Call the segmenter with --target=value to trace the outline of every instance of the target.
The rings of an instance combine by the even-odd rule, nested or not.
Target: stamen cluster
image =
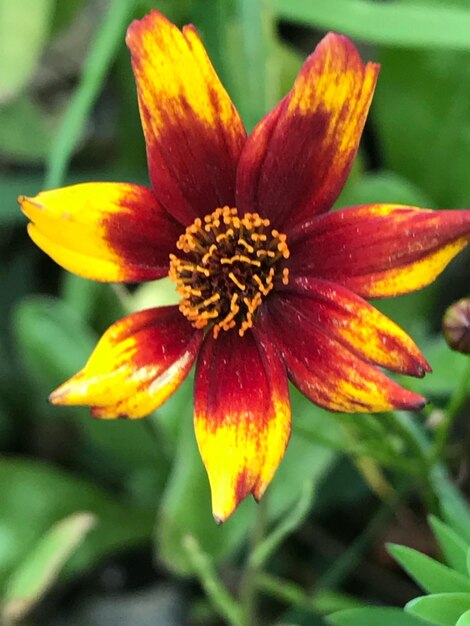
[[[269,294],[277,280],[288,283],[288,269],[282,266],[281,260],[289,257],[286,236],[274,229],[269,230],[270,222],[255,213],[247,213],[240,218],[236,208],[224,207],[217,209],[202,220],[198,218],[186,230],[177,243],[177,248],[183,252],[182,259],[171,253],[169,277],[176,282],[178,292],[183,296],[178,308],[196,328],[212,327],[214,338],[222,330],[226,331],[238,326],[238,332],[241,337],[253,324],[255,313],[265,297]]]

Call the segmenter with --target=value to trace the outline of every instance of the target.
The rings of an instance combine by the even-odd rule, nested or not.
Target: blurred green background
[[[194,22],[249,131],[290,88],[303,61],[328,29],[349,34],[365,59],[379,61],[383,67],[358,158],[338,207],[380,200],[440,209],[470,206],[470,3],[463,0],[0,0],[0,478],[0,623],[32,626],[183,625],[328,624],[326,616],[341,609],[374,605],[402,606],[420,592],[385,552],[386,539],[406,543],[430,555],[438,552],[425,520],[429,513],[445,518],[459,538],[463,533],[455,520],[470,521],[465,503],[468,482],[468,358],[449,351],[440,334],[440,320],[447,306],[469,292],[469,253],[463,253],[436,283],[421,292],[378,305],[415,337],[435,371],[424,380],[401,382],[432,399],[423,415],[333,416],[315,407],[293,390],[294,423],[292,441],[260,513],[253,501],[246,501],[226,524],[217,528],[211,516],[209,490],[192,431],[192,379],[154,416],[134,422],[92,420],[86,410],[49,407],[47,393],[83,366],[101,333],[114,321],[130,311],[175,301],[167,281],[130,289],[88,282],[63,272],[30,242],[15,196],[80,181],[111,180],[147,183],[145,151],[124,31],[131,20],[156,7],[179,25]],[[415,625],[446,622],[413,621],[409,614],[396,612],[346,617],[345,626]]]

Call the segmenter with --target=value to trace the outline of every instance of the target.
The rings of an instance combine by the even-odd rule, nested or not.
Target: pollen
[[[247,213],[240,217],[236,208],[222,207],[202,219],[197,218],[180,237],[176,245],[180,255],[171,254],[169,276],[176,284],[178,292],[182,297],[179,306],[180,310],[196,328],[211,330],[215,339],[221,331],[236,329],[241,337],[253,326],[258,308],[278,283],[288,285],[289,271],[284,262],[290,257],[285,234],[270,228],[270,222],[256,213]]]

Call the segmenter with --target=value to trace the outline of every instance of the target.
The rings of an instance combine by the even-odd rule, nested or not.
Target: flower
[[[363,205],[328,213],[350,171],[372,98],[379,69],[375,63],[363,64],[354,45],[344,36],[329,33],[306,60],[289,94],[258,124],[249,138],[236,110],[220,82],[193,25],[180,30],[156,10],[130,25],[127,36],[136,81],[152,189],[132,184],[89,183],[43,192],[34,198],[19,198],[22,209],[31,221],[28,232],[35,243],[66,269],[93,280],[139,282],[171,276],[181,296],[180,305],[144,310],[118,321],[106,331],[84,368],[50,395],[51,402],[60,405],[90,404],[93,416],[139,418],[158,408],[177,388],[196,362],[194,416],[196,439],[211,484],[213,512],[217,521],[224,521],[248,494],[261,498],[283,457],[292,430],[288,378],[313,402],[332,411],[369,412],[420,408],[426,400],[389,379],[378,367],[419,377],[431,369],[412,339],[365,300],[407,293],[429,284],[470,240],[470,211],[434,211],[387,204]]]
[[[453,350],[466,354],[470,354],[470,298],[466,297],[459,300],[448,307],[444,315],[442,323],[443,333],[449,347]]]

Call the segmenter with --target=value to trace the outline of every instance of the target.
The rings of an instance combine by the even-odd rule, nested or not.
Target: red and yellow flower
[[[247,136],[240,117],[215,72],[193,25],[179,29],[155,10],[129,27],[127,38],[136,81],[152,187],[112,183],[88,183],[40,193],[36,198],[19,198],[23,210],[30,220],[29,233],[36,244],[67,270],[93,280],[137,282],[171,276],[181,296],[180,305],[147,309],[116,322],[103,336],[84,368],[50,395],[53,404],[87,404],[94,416],[139,418],[158,408],[178,387],[196,362],[194,419],[197,442],[210,480],[214,517],[224,521],[248,494],[261,498],[285,453],[291,430],[288,378],[313,402],[332,411],[369,412],[420,408],[425,399],[388,379],[380,368],[421,377],[430,368],[414,342],[396,325],[366,302],[367,298],[388,297],[413,291],[429,284],[470,240],[470,211],[441,212],[387,204],[363,205],[328,213],[350,172],[370,105],[379,69],[375,63],[363,64],[353,44],[345,37],[329,33],[305,62],[291,91]]]

